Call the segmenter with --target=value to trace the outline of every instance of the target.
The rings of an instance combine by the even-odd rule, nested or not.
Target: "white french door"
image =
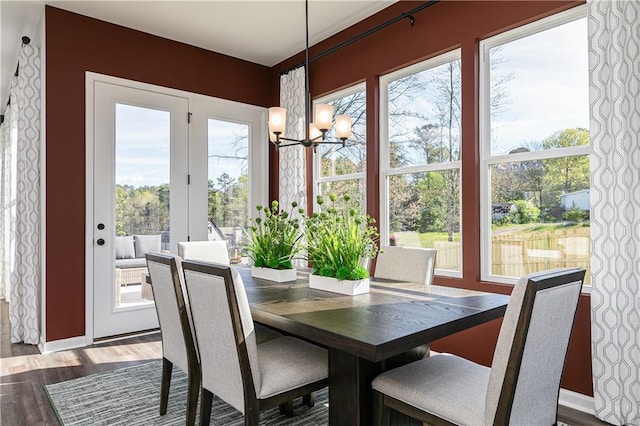
[[[188,237],[188,155],[189,130],[188,125],[189,100],[186,98],[99,81],[93,81],[93,219],[91,236],[93,241],[93,339],[124,334],[158,327],[157,317],[153,301],[144,288],[146,265],[144,255],[148,252],[166,250],[176,253],[177,241],[186,241]]]

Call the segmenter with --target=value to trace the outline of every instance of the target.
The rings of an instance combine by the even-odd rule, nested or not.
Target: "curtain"
[[[306,209],[306,149],[300,145],[284,148],[279,151],[279,173],[280,177],[279,190],[280,203],[284,206],[288,206],[294,201]],[[304,124],[306,120],[305,113],[305,83],[304,66],[281,76],[280,83],[280,105],[287,109],[285,137],[299,139],[304,137],[305,133]]]
[[[11,227],[15,222],[15,218],[12,215],[12,206],[15,206],[15,190],[12,191],[11,173],[16,169],[11,167],[12,161],[12,145],[15,146],[15,141],[12,142],[12,122],[11,107],[9,104],[4,113],[4,120],[1,126],[0,155],[1,166],[0,173],[0,298],[10,302],[10,281],[13,262],[12,248],[13,246]],[[16,86],[13,83],[11,87]]]
[[[12,83],[11,94],[9,150],[5,145],[3,137],[3,174],[8,175],[8,179],[3,180],[3,223],[5,232],[2,265],[2,277],[9,302],[9,315],[11,330],[11,341],[38,345],[40,338],[40,294],[41,272],[40,233],[40,61],[38,49],[31,45],[27,44],[21,47],[19,54],[18,76]]]
[[[588,19],[590,52],[589,56],[591,105],[591,171],[592,175],[591,198],[591,231],[593,248],[591,262],[593,290],[591,295],[594,401],[597,418],[612,424],[640,425],[640,187],[640,24],[640,0],[593,0],[588,3]]]
[[[306,148],[299,145],[284,148],[279,150],[279,200],[281,207],[288,210],[294,200],[301,207],[308,211],[309,204],[306,199]],[[300,67],[280,77],[280,105],[287,109],[285,137],[299,139],[305,136],[304,124],[306,120],[305,113],[305,67]],[[306,266],[306,262],[295,260],[293,266]]]

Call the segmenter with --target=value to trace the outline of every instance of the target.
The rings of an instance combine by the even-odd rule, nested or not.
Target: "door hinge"
[[[190,175],[189,173],[187,176],[187,184],[190,185],[191,180]]]
[[[187,236],[187,241],[190,241],[190,236]]]
[[[189,125],[191,123],[191,119],[192,113],[188,112],[187,115],[187,121]]]

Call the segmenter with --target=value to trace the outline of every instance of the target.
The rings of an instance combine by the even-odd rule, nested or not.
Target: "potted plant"
[[[279,282],[296,281],[296,269],[292,266],[292,261],[301,249],[302,232],[300,230],[300,219],[293,217],[294,212],[298,205],[296,201],[292,203],[290,212],[280,210],[278,201],[274,200],[268,208],[257,204],[258,217],[250,220],[250,224],[247,234],[246,248],[253,262],[252,269],[252,276]],[[297,212],[303,216],[304,209],[298,207]]]
[[[376,256],[377,250],[378,231],[373,225],[376,221],[369,216],[361,213],[357,207],[348,206],[352,196],[344,195],[339,201],[335,194],[330,194],[326,205],[324,197],[318,195],[317,202],[320,208],[320,212],[314,214],[306,220],[307,258],[312,263],[313,271],[309,281],[309,287],[351,295],[369,292],[369,270],[363,265],[368,265],[370,259]]]

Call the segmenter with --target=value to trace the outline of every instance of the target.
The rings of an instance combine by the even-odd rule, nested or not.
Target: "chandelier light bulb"
[[[316,120],[315,122],[318,129],[325,132],[331,129],[333,116],[334,106],[327,104],[317,104],[316,107],[316,114],[315,116]]]
[[[269,117],[268,121],[269,129],[270,133],[274,133],[283,134],[285,130],[286,116],[286,109],[281,107],[270,107],[269,110]]]
[[[339,115],[335,117],[336,123],[336,137],[343,140],[350,138],[352,132],[352,128],[351,117],[348,115]]]

